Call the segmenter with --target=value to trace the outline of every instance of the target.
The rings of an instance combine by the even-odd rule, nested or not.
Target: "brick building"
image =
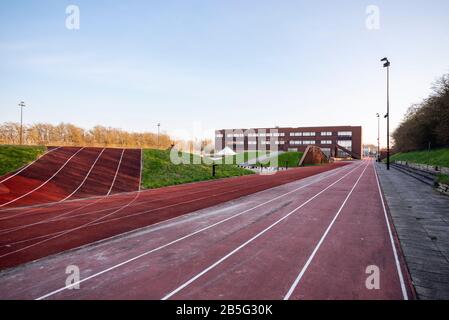
[[[269,150],[275,148],[280,151],[304,151],[308,145],[315,145],[320,147],[328,156],[337,157],[345,157],[350,156],[360,160],[362,153],[362,126],[326,126],[324,127],[288,127],[241,129],[223,129],[215,131],[215,149],[220,150],[227,146],[236,151],[263,149]]]

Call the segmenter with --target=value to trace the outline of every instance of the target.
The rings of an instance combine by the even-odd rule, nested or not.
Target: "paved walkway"
[[[376,167],[401,244],[404,255],[419,299],[449,299],[449,197],[440,194],[431,187],[393,168],[388,173],[384,165],[376,164]]]

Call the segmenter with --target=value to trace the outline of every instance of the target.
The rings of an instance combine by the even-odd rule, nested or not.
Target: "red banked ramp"
[[[104,196],[109,194],[135,191],[139,190],[141,163],[141,149],[66,147],[49,147],[47,152],[37,160],[29,165],[13,173],[0,177],[0,208],[27,206],[38,204],[77,199],[96,196]]]

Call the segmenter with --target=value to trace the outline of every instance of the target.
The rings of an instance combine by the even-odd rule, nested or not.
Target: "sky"
[[[18,101],[25,100],[24,123],[44,122],[51,123],[69,122],[84,128],[90,128],[98,124],[136,132],[157,130],[157,123],[161,123],[161,130],[179,138],[189,136],[212,138],[214,129],[289,126],[362,125],[364,143],[377,143],[377,112],[384,114],[386,110],[385,70],[379,60],[386,55],[391,62],[391,128],[395,129],[408,108],[430,94],[432,83],[449,71],[449,0],[414,1],[410,0],[381,1],[345,0],[336,1],[196,0],[163,1],[111,0],[22,0],[0,2],[0,122],[20,120]],[[79,7],[79,29],[67,28],[66,19],[74,17],[65,10],[70,4]],[[381,143],[386,145],[385,120],[381,120]],[[369,6],[377,6],[379,15],[372,11]]]

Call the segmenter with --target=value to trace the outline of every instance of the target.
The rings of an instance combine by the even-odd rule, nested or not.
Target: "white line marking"
[[[297,191],[311,185],[321,181],[327,178],[340,172],[340,169],[346,169],[346,167],[338,169],[339,171],[320,179],[320,178],[313,181],[286,193],[259,204],[253,207],[240,212],[236,214],[205,227],[174,240],[158,247],[145,252],[141,254],[110,267],[78,281],[72,284],[53,291],[35,299],[38,300],[42,300],[47,298],[72,287],[89,280],[97,277],[103,274],[116,269],[122,266],[139,259],[154,252],[161,250],[174,244],[186,239],[193,237],[193,236],[230,220],[279,199],[287,195]],[[349,172],[352,172],[362,165],[358,165],[353,169]]]
[[[0,184],[6,181],[19,174],[32,165],[43,157],[56,150],[62,147],[58,147],[53,149],[52,149],[46,152],[33,161],[27,165],[23,167],[18,171],[12,175],[0,181]]]
[[[327,228],[311,254],[295,280],[285,296],[283,300],[288,300],[296,288],[299,282],[305,273],[308,267],[318,251],[321,245],[324,241],[326,237],[339,215],[353,191],[362,177],[367,168],[369,164],[368,163],[353,186],[340,207],[336,214]]]
[[[32,226],[41,224],[49,222],[54,222],[61,221],[67,219],[71,219],[96,213],[112,210],[117,208],[121,208],[122,206],[108,208],[104,209],[96,210],[78,214],[73,216],[65,217],[68,214],[94,204],[105,198],[101,198],[96,201],[92,203],[86,205],[82,207],[74,208],[74,209],[42,221],[35,222],[30,224],[0,230],[0,235],[6,234]],[[148,210],[140,211],[133,214],[127,215],[123,217],[96,223],[93,225],[98,225],[104,223],[108,223],[115,220],[148,213],[153,211],[157,211],[171,207],[176,206],[211,197],[216,195],[215,193],[214,195],[201,198],[173,204]],[[2,245],[1,247],[7,246],[9,247],[26,242],[44,238],[49,237],[63,233],[69,229],[65,230],[60,231],[50,234],[48,234],[9,243]],[[325,172],[323,174],[318,180],[314,180],[315,182],[320,181],[326,178],[334,175],[340,172],[343,168],[339,168],[329,174]],[[154,202],[160,201],[160,199],[149,201],[142,201],[137,204],[146,204]],[[204,190],[191,193],[187,195],[192,195],[203,191]],[[234,192],[238,189],[234,189],[226,193]]]
[[[381,189],[377,173],[377,171],[374,166],[374,168],[379,194],[381,201],[387,226],[389,234],[391,244],[393,252],[397,270],[400,282],[402,292],[404,300],[408,300],[408,294],[406,289],[404,280],[403,275],[397,253],[396,248],[389,221]]]
[[[58,202],[63,202],[68,199],[73,195],[83,186],[85,182],[88,178],[91,172],[95,166],[101,156],[105,150],[105,148],[103,148],[92,165],[90,169],[79,186],[70,194],[68,196]]]
[[[0,258],[16,253],[46,242],[57,238],[70,233],[77,230],[87,227],[95,223],[124,209],[133,203],[137,199],[140,194],[141,193],[136,193],[134,198],[125,205],[124,205],[118,209],[99,218],[93,220],[77,227],[62,231],[63,232],[58,232],[53,236],[49,238],[38,242],[19,249],[0,255]],[[49,236],[50,236],[54,234],[50,234]]]
[[[116,180],[121,164],[122,160],[125,150],[126,149],[123,149],[117,168],[117,169],[115,173],[114,178],[112,182],[111,186],[106,196],[109,196],[112,190]]]
[[[2,207],[17,201],[30,194],[36,191],[41,188],[54,178],[68,163],[74,157],[82,150],[85,148],[83,147],[82,147],[67,160],[51,177],[40,185],[34,189],[10,201],[0,205],[0,207]]]
[[[327,187],[316,194],[281,218],[248,240],[217,261],[190,279],[180,286],[163,297],[161,300],[166,300],[168,299],[189,285],[215,267],[236,253],[256,239],[293,214],[320,195],[339,182],[344,178],[358,168],[358,167],[350,171]]]

